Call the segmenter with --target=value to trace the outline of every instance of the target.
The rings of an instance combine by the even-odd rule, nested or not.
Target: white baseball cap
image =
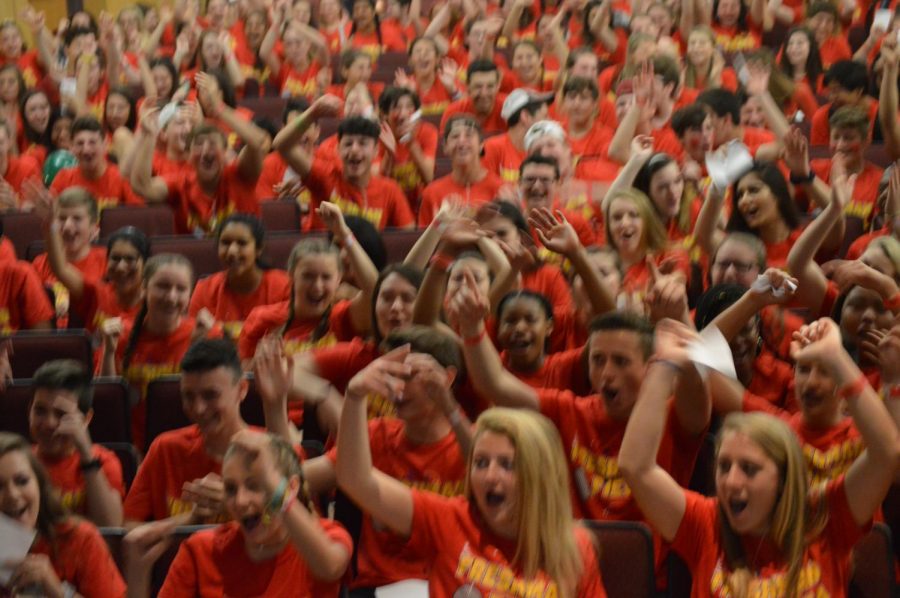
[[[512,91],[507,97],[503,103],[501,110],[501,116],[506,122],[523,108],[529,104],[539,102],[543,102],[550,103],[554,96],[553,92],[537,93],[527,89],[519,88]]]
[[[543,120],[535,123],[529,128],[524,137],[524,144],[526,152],[530,151],[532,145],[540,139],[546,136],[551,136],[556,138],[560,141],[565,142],[567,138],[564,130],[558,122],[550,120]]]

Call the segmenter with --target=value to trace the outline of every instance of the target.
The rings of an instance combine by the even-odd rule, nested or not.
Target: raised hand
[[[541,208],[531,210],[528,221],[535,230],[540,241],[547,249],[568,257],[573,256],[582,246],[574,229],[567,221],[562,211],[558,210],[554,214],[547,208]]]
[[[232,446],[244,456],[246,465],[254,477],[262,482],[269,493],[273,493],[284,478],[276,465],[274,457],[270,448],[271,440],[267,433],[249,429],[244,429],[233,436],[231,440]]]
[[[203,113],[208,117],[214,118],[218,116],[222,104],[220,96],[221,93],[216,78],[206,73],[201,71],[196,73],[195,77],[195,81],[198,93],[198,100]]]
[[[380,131],[379,140],[387,151],[392,155],[396,155],[397,144],[397,140],[388,123],[383,120],[380,124]]]
[[[343,107],[343,103],[341,99],[336,96],[329,94],[325,94],[316,99],[311,107],[314,118],[322,118],[335,117],[340,115]]]
[[[380,396],[392,401],[402,399],[403,392],[412,372],[412,367],[404,362],[410,352],[410,345],[404,345],[391,351],[374,361],[354,376],[348,384],[346,394],[347,400],[365,400],[367,396],[372,395]]]
[[[147,109],[143,107],[150,103],[146,100],[141,109],[140,122],[140,130],[149,137],[154,139],[158,136],[160,129],[159,119],[161,110],[155,107]]]
[[[441,244],[458,251],[463,249],[468,246],[477,244],[478,240],[485,235],[476,222],[469,218],[462,218],[449,223],[441,236]]]
[[[791,350],[793,360],[822,360],[828,363],[832,363],[833,359],[844,353],[840,330],[836,323],[829,318],[822,318],[810,324],[802,326],[799,331],[794,332]]]
[[[843,292],[853,286],[860,286],[876,291],[884,298],[888,298],[897,292],[897,285],[892,278],[878,271],[859,260],[832,260],[822,265],[822,270],[839,288]]]
[[[316,211],[317,214],[334,237],[335,242],[341,245],[345,242],[348,237],[352,236],[352,232],[346,224],[342,213],[340,209],[337,205],[330,202],[324,201],[319,206]]]
[[[806,176],[809,172],[808,141],[801,131],[796,127],[792,127],[790,131],[784,139],[783,146],[784,144],[783,159],[791,173],[800,176]]]
[[[463,283],[457,293],[446,303],[445,308],[448,318],[464,337],[471,337],[479,334],[485,317],[490,311],[488,298],[482,294],[472,272],[466,267],[462,272]]]
[[[759,60],[751,60],[746,63],[747,80],[744,84],[744,88],[750,95],[757,96],[765,94],[768,90],[769,80],[771,71],[769,67]]]
[[[765,272],[758,277],[757,281],[751,286],[750,291],[762,301],[765,305],[787,303],[792,299],[796,292],[798,283],[797,279],[789,276],[786,272],[777,268],[768,268]]]
[[[663,273],[651,257],[646,257],[646,264],[650,274],[650,289],[644,297],[644,303],[646,307],[646,311],[652,321],[657,322],[667,319],[682,321],[690,319],[686,286],[684,278],[680,273]]]
[[[108,318],[101,324],[100,330],[105,352],[106,351],[115,353],[123,331],[123,323],[122,318],[118,317]]]
[[[847,176],[845,156],[837,153],[832,160],[831,181],[831,200],[842,212],[851,201],[857,175],[855,174]]]
[[[67,402],[66,411],[61,418],[54,435],[69,439],[74,445],[81,455],[86,456],[90,455],[92,444],[87,421],[75,403]]]
[[[394,85],[398,87],[402,87],[411,89],[416,90],[416,86],[415,79],[409,76],[403,68],[396,68],[395,74]]]
[[[457,62],[451,58],[443,58],[440,63],[437,77],[446,90],[456,90],[457,74],[459,67]]]
[[[41,181],[34,179],[30,179],[23,182],[22,187],[23,195],[25,202],[32,206],[35,213],[41,220],[46,231],[56,222],[57,206],[54,195],[45,187]]]
[[[681,322],[671,319],[663,319],[657,323],[654,334],[654,358],[670,362],[682,368],[687,367],[691,361],[689,351],[690,344],[699,338],[697,332]]]
[[[631,149],[630,158],[641,164],[646,163],[652,156],[654,152],[654,140],[652,136],[646,135],[638,135],[631,141]]]
[[[421,353],[410,353],[403,362],[411,368],[410,378],[415,377],[418,383],[425,388],[427,396],[440,408],[443,413],[451,413],[456,407],[456,402],[450,390],[450,383],[447,370],[430,355]]]
[[[258,345],[254,358],[254,378],[256,387],[264,403],[279,404],[284,404],[292,385],[294,366],[293,356],[284,354],[282,339],[274,335],[265,337]]]
[[[877,346],[877,351],[880,355],[881,359],[881,371],[883,384],[896,385],[900,384],[900,321],[895,321],[894,326],[879,339]]]
[[[224,510],[224,501],[225,497],[224,486],[221,476],[214,473],[210,473],[202,478],[184,483],[182,489],[182,499],[195,505],[193,514],[195,518],[207,521],[216,519]]]

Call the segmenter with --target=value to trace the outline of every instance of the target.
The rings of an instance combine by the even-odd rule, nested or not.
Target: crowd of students
[[[883,502],[900,471],[900,167],[900,29],[897,2],[802,0],[453,0],[443,1],[178,0],[174,6],[126,6],[117,15],[77,12],[54,27],[33,6],[0,26],[0,210],[33,212],[41,222],[46,252],[27,263],[0,237],[0,332],[84,327],[94,340],[93,365],[53,359],[34,372],[28,422],[31,439],[0,431],[0,521],[36,534],[25,558],[1,565],[0,595],[107,596],[372,596],[375,588],[411,579],[427,580],[429,596],[605,596],[598,543],[580,520],[644,522],[652,532],[657,592],[678,595],[667,574],[676,555],[692,572],[691,596],[847,596],[855,544],[897,507]],[[131,225],[98,239],[103,209],[169,205],[177,234],[214,238],[222,270],[201,279],[183,254],[151,253],[153,239]],[[115,454],[90,438],[93,377],[120,376],[135,390],[130,439],[143,458],[130,485]],[[282,270],[265,263],[261,203],[274,200],[297,201],[303,234]],[[190,425],[147,439],[148,388],[154,379],[178,373],[182,408]],[[387,264],[383,231],[418,229],[404,262]],[[162,582],[153,568],[185,525],[207,525],[182,542]],[[252,383],[262,403],[266,429],[247,424],[240,411]],[[716,339],[729,345],[728,366],[710,369],[701,356]],[[97,527],[124,527],[127,532],[116,560]],[[0,385],[15,379],[7,344],[0,344]],[[247,108],[267,104],[285,106],[280,124]],[[711,459],[699,458],[715,437]]]

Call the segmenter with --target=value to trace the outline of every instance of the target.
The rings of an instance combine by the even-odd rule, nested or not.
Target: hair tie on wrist
[[[893,296],[888,299],[884,301],[885,308],[893,312],[900,310],[900,290],[893,295]]]
[[[464,338],[463,342],[465,346],[474,346],[479,344],[486,335],[487,332],[486,327],[482,326],[481,331],[476,335]]]
[[[865,374],[861,373],[854,381],[839,388],[837,392],[838,397],[845,400],[857,397],[862,394],[868,385],[868,380],[865,375]]]
[[[429,261],[429,267],[433,267],[442,272],[448,271],[454,262],[454,258],[442,252],[438,252],[433,254]]]
[[[673,361],[666,359],[655,357],[653,357],[649,360],[648,365],[652,365],[657,363],[669,367],[677,373],[682,374],[684,370],[680,365]]]

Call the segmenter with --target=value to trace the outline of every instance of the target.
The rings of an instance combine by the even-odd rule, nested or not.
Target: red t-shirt
[[[203,437],[197,425],[191,425],[186,427],[161,433],[152,443],[138,470],[124,503],[124,519],[132,521],[148,521],[159,520],[193,510],[193,503],[180,500],[184,483],[201,478],[210,473],[220,474],[222,464],[209,456],[205,449]]]
[[[759,354],[753,362],[753,377],[748,389],[752,393],[761,397],[770,403],[780,408],[794,411],[792,402],[793,388],[793,369],[790,364],[777,358],[768,347],[763,345],[760,350]]]
[[[830,141],[830,125],[829,121],[833,104],[830,102],[821,106],[812,116],[810,135],[810,145],[829,145]],[[870,124],[870,135],[876,119],[878,115],[878,101],[872,98],[868,98],[867,112]]]
[[[595,119],[593,126],[583,137],[577,139],[573,138],[569,134],[569,139],[573,157],[577,160],[583,158],[605,158],[607,154],[609,145],[615,132],[599,119]]]
[[[14,244],[6,237],[0,237],[0,262],[11,262],[17,260]]]
[[[823,495],[810,500],[826,500],[828,517],[824,530],[805,550],[798,589],[801,596],[845,596],[849,581],[850,553],[853,547],[866,531],[856,524],[848,504],[843,478],[828,485]],[[686,561],[693,580],[691,598],[721,598],[732,595],[725,584],[729,571],[720,533],[721,522],[718,500],[685,490],[686,504],[685,513],[671,547]],[[757,573],[750,583],[749,594],[755,596],[782,595],[785,574],[789,563],[784,562],[778,550],[770,540],[748,537],[741,537],[745,554],[755,555]]]
[[[791,231],[789,235],[785,240],[775,243],[764,243],[766,247],[767,262],[769,267],[780,268],[786,268],[788,253],[804,230],[802,228],[798,228]]]
[[[171,565],[159,594],[160,598],[210,598],[226,596],[302,598],[336,597],[340,595],[341,580],[327,582],[317,580],[304,559],[290,542],[276,557],[259,562],[251,560],[247,554],[245,536],[238,523],[230,522],[215,528],[196,532],[182,543]],[[348,553],[352,553],[352,540],[341,524],[325,519],[319,519],[320,526],[332,542],[342,545]]]
[[[762,40],[760,33],[751,23],[748,23],[748,27],[742,28],[736,25],[729,27],[714,23],[711,26],[716,35],[716,44],[723,52],[730,53],[752,50],[760,47]]]
[[[421,112],[423,116],[430,116],[442,114],[447,108],[452,100],[452,96],[438,79],[436,79],[429,90],[418,89],[421,102]]]
[[[78,594],[87,598],[124,598],[126,594],[126,586],[103,538],[95,526],[84,520],[70,518],[63,523],[56,526],[53,545],[40,535],[30,550],[30,554],[47,555],[59,580],[73,585]]]
[[[197,180],[196,170],[192,170],[186,174],[167,175],[162,177],[168,189],[167,200],[175,212],[176,233],[189,234],[201,229],[206,234],[212,234],[219,223],[233,213],[247,213],[259,216],[260,210],[256,190],[257,179],[250,181],[244,180],[239,173],[238,163],[235,161],[225,166],[220,176],[215,196],[210,196],[205,193]]]
[[[376,62],[382,52],[406,52],[406,43],[402,37],[396,29],[388,27],[382,27],[380,36],[375,32],[367,34],[356,32],[349,36],[347,43],[349,47],[361,50],[367,54]]]
[[[291,280],[283,270],[271,269],[263,272],[261,281],[256,290],[248,294],[238,294],[227,287],[227,272],[219,272],[198,281],[191,298],[189,314],[194,317],[203,308],[208,309],[217,321],[221,322],[226,335],[234,339],[238,338],[244,321],[255,307],[284,301],[290,297]]]
[[[141,331],[134,348],[127,370],[122,371],[123,358],[130,337],[134,321],[125,321],[116,352],[117,371],[140,393],[140,401],[133,406],[131,414],[133,443],[140,449],[144,448],[146,413],[146,400],[147,387],[152,380],[166,375],[175,374],[180,371],[180,361],[190,346],[195,326],[195,320],[191,317],[184,317],[178,327],[171,334],[160,336],[152,334],[145,329]]]
[[[41,181],[42,177],[40,167],[36,160],[29,156],[25,156],[17,157],[10,155],[7,158],[8,162],[6,171],[2,177],[13,189],[20,199],[19,203],[21,206],[21,197],[22,183],[26,180],[32,180]]]
[[[871,227],[871,221],[877,211],[878,189],[884,170],[880,167],[868,161],[864,161],[862,171],[856,175],[856,179],[851,199],[844,211],[846,217],[848,230],[845,234],[848,237],[856,237]],[[832,160],[827,158],[810,160],[810,169],[823,181],[830,181]]]
[[[58,490],[63,506],[70,512],[83,516],[87,515],[86,493],[84,475],[80,468],[81,458],[77,451],[73,451],[68,455],[56,460],[51,460],[42,456],[35,445],[35,453],[45,468],[54,487]],[[101,469],[111,488],[116,491],[124,499],[125,493],[121,463],[113,452],[100,445],[92,444],[92,458],[99,459],[101,463]]]
[[[349,381],[360,371],[381,355],[376,343],[357,336],[347,342],[340,342],[328,347],[313,350],[310,355],[314,361],[320,377],[329,381],[343,395]],[[373,419],[381,417],[392,417],[396,415],[396,408],[393,402],[379,395],[372,394],[367,397],[368,418]]]
[[[527,154],[524,150],[520,150],[513,145],[508,133],[488,138],[484,144],[484,154],[482,158],[482,166],[492,173],[499,176],[503,183],[518,184],[520,166]]]
[[[316,78],[321,68],[317,61],[312,61],[304,70],[298,70],[286,61],[281,63],[281,70],[269,79],[278,90],[281,97],[304,97],[311,101],[317,94],[317,83]]]
[[[483,596],[509,596],[513,587],[517,596],[560,596],[560,591],[555,581],[551,580],[542,572],[534,578],[525,578],[520,566],[514,563],[517,542],[502,538],[492,533],[481,520],[476,507],[463,497],[447,498],[428,492],[413,490],[413,517],[409,548],[416,553],[429,555],[431,562],[429,577],[429,593],[432,598],[451,598],[458,592],[478,592]],[[573,530],[583,561],[583,570],[575,595],[579,598],[604,598],[606,594],[602,581],[595,551],[588,531],[576,525]]]
[[[311,194],[310,214],[304,225],[304,230],[321,230],[326,227],[315,211],[323,200],[337,204],[344,215],[360,216],[371,222],[379,231],[389,227],[408,227],[416,223],[404,192],[395,181],[381,176],[370,176],[366,188],[362,190],[350,184],[343,176],[340,165],[317,159],[304,181]]]
[[[462,452],[452,431],[436,442],[425,445],[411,443],[405,433],[405,423],[395,418],[380,418],[369,421],[369,437],[373,467],[415,489],[428,491],[447,497],[461,496],[464,492],[466,473],[466,457]],[[411,551],[407,549],[405,540],[373,523],[371,517],[365,513],[358,543],[358,574],[350,586],[354,588],[382,586],[405,579],[427,579],[431,555]],[[338,457],[336,448],[328,452],[328,459],[334,464]]]
[[[570,309],[572,304],[571,292],[567,281],[560,268],[552,264],[541,264],[538,268],[522,272],[522,288],[527,289],[543,294],[550,302],[554,309]]]
[[[431,223],[444,201],[454,197],[465,205],[476,209],[482,205],[495,199],[499,190],[504,184],[500,177],[493,173],[488,171],[482,179],[472,184],[462,185],[456,182],[452,173],[433,181],[424,189],[418,215],[418,224],[420,228],[426,227]]]
[[[850,260],[859,259],[866,250],[869,244],[876,238],[890,235],[892,232],[891,224],[887,224],[879,230],[861,236],[852,243],[846,253],[845,259]]]
[[[187,176],[190,171],[194,168],[189,160],[173,160],[168,157],[165,151],[156,151],[154,154],[151,169],[153,176],[166,176],[170,175]]]
[[[766,129],[744,126],[742,128],[743,133],[742,140],[747,147],[751,154],[755,156],[760,146],[776,141],[775,134]]]
[[[0,263],[0,333],[7,335],[22,329],[29,329],[40,323],[53,321],[55,313],[39,277],[28,263],[13,260]]]
[[[547,389],[566,390],[572,388],[575,378],[582,373],[581,361],[583,354],[583,348],[577,348],[560,352],[552,353],[545,356],[542,366],[535,372],[522,372],[511,369],[506,350],[500,354],[505,368],[520,380],[536,389]]]
[[[838,35],[833,35],[826,38],[819,46],[819,52],[823,69],[826,70],[833,64],[841,60],[848,60],[852,59],[852,52],[848,40],[844,36]]]
[[[501,116],[501,108],[506,96],[498,94],[494,107],[489,115],[483,118],[477,114],[473,103],[471,99],[467,97],[461,99],[453,102],[448,105],[442,117],[440,125],[440,131],[443,132],[446,124],[452,115],[465,113],[474,116],[481,126],[483,135],[490,135],[502,133],[507,130],[507,123]]]
[[[398,141],[392,161],[392,165],[389,172],[382,171],[383,175],[392,179],[397,182],[411,204],[417,204],[425,183],[411,155],[408,144],[402,144]],[[421,122],[415,129],[416,140],[425,157],[432,160],[436,158],[438,143],[438,132],[435,126],[427,122]],[[383,145],[379,144],[379,153],[377,161],[382,164],[386,152]]]
[[[45,74],[43,69],[40,64],[36,49],[24,52],[14,59],[9,59],[5,57],[0,57],[0,66],[5,66],[8,64],[16,64],[24,79],[26,88],[30,89],[36,87],[39,82],[44,78]]]
[[[84,280],[83,285],[83,291],[81,300],[71,304],[71,311],[79,316],[87,329],[91,331],[99,330],[106,319],[117,317],[132,319],[136,316],[141,307],[140,303],[130,306],[124,306],[119,303],[113,286],[105,282]]]
[[[98,179],[89,179],[84,176],[78,166],[63,169],[58,172],[51,185],[50,189],[55,195],[73,186],[82,187],[91,192],[96,199],[100,211],[107,207],[122,205],[145,206],[144,200],[133,192],[127,180],[121,176],[117,166],[108,163],[104,172]]]

